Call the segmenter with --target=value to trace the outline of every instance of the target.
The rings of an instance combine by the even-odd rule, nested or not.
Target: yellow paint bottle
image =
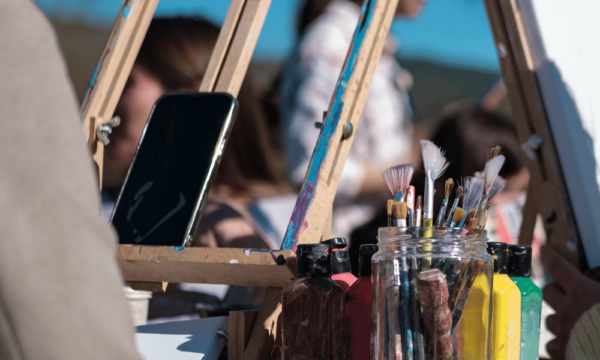
[[[485,273],[483,272],[478,275],[473,284],[460,321],[457,327],[455,334],[457,345],[457,351],[461,360],[474,360],[489,359],[488,339],[490,328],[490,294],[492,290],[492,278],[489,272]]]
[[[491,333],[491,351],[493,360],[514,360],[519,359],[520,350],[521,318],[520,314],[521,310],[521,295],[519,289],[509,277],[507,273],[508,261],[508,247],[506,243],[494,242],[488,242],[488,252],[494,257],[493,293],[492,322]]]

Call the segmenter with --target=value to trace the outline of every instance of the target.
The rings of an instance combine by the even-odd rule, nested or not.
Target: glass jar
[[[406,228],[388,227],[379,229],[379,251],[372,257],[373,287],[373,329],[372,333],[373,359],[413,359],[417,360],[434,359],[490,359],[489,343],[490,338],[493,259],[486,251],[487,235],[485,230],[454,228]]]

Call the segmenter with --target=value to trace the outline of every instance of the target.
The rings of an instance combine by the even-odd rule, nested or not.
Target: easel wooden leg
[[[256,319],[258,311],[254,310],[249,311],[233,311],[229,313],[228,335],[228,360],[242,360],[246,346]]]
[[[274,343],[277,326],[277,320],[281,311],[281,296],[282,288],[268,288],[264,298],[247,345],[243,360],[247,360],[268,359],[268,355]]]
[[[520,245],[524,245],[531,246],[533,239],[534,232],[538,213],[533,193],[533,191],[530,187],[527,192],[527,198],[523,210],[523,217],[518,241]]]
[[[324,227],[323,232],[321,239],[321,241],[327,240],[332,238],[332,217],[333,209],[331,209]]]

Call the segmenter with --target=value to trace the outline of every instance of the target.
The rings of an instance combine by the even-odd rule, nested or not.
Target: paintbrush
[[[407,221],[406,223],[407,211],[407,204],[404,202],[395,202],[393,206],[393,217],[395,221],[395,226],[398,227],[406,227]]]
[[[408,187],[407,192],[405,195],[405,201],[407,204],[408,209],[407,214],[407,226],[410,227],[414,227],[415,225],[415,212],[414,208],[415,204],[415,187],[411,185],[409,186]]]
[[[421,310],[421,306],[417,298],[416,281],[419,272],[417,259],[414,256],[408,259],[410,267],[409,272],[409,283],[411,295],[410,299],[413,333],[414,359],[426,359],[425,354],[425,344],[423,320]]]
[[[410,268],[406,257],[402,257],[399,259],[400,265],[400,301],[396,304],[400,308],[400,312],[402,316],[400,325],[402,342],[402,357],[397,359],[413,359],[414,348],[413,347],[413,320],[411,317],[411,300],[414,295],[411,291],[409,275]]]
[[[469,264],[469,274],[466,278],[467,280],[453,309],[451,309],[452,313],[452,327],[451,331],[453,335],[459,322],[463,312],[472,288],[474,282],[477,277],[481,272],[486,261],[481,259],[477,259],[475,260],[471,260]]]
[[[422,217],[422,197],[420,194],[417,198],[415,209],[415,219],[414,223],[416,227],[421,227]]]
[[[446,227],[451,227],[453,217],[456,210],[459,202],[463,195],[464,191],[464,190],[463,186],[458,186],[456,190],[456,196],[448,216],[446,223]],[[457,225],[456,224],[452,226],[452,227]]]
[[[424,197],[423,224],[424,227],[433,227],[433,219],[434,181],[441,176],[449,165],[444,156],[444,152],[432,142],[427,140],[421,140],[421,148],[426,176]]]
[[[452,227],[457,227],[458,224],[464,219],[466,214],[464,210],[462,208],[458,207],[457,207],[454,212],[453,216],[450,220],[450,224],[447,226]]]
[[[467,215],[467,217],[465,223],[466,226],[465,227],[469,229],[476,229],[478,228],[478,224],[479,222],[475,216],[476,212],[476,210],[475,209],[471,209]]]
[[[507,180],[498,175],[494,181],[491,188],[489,192],[488,206],[489,208],[489,204],[504,188],[506,186]]]
[[[489,151],[488,156],[488,161],[500,155],[502,149],[500,146],[496,146]]]
[[[495,196],[499,194],[503,189],[506,185],[507,181],[498,175],[495,180],[489,193],[488,203],[485,211],[483,216],[479,222],[480,228],[485,228],[489,213],[490,205]]]
[[[399,202],[403,201],[404,196],[407,192],[408,187],[413,174],[414,168],[413,164],[403,164],[390,167],[381,173],[381,175],[386,185],[390,191],[393,197],[395,202]]]
[[[441,227],[443,223],[443,220],[445,216],[449,199],[450,193],[451,195],[453,188],[454,190],[454,182],[452,178],[446,180],[445,185],[445,196],[444,196],[442,204],[439,211],[438,216],[436,223],[436,227]]]
[[[474,177],[466,176],[463,181],[464,185],[463,209],[467,215],[463,220],[458,226],[463,227],[467,219],[469,212],[477,207],[482,196],[484,188],[484,180]]]
[[[478,225],[482,217],[487,205],[490,191],[495,180],[505,161],[505,157],[502,155],[497,155],[486,163],[485,168],[483,172],[484,182],[484,191],[482,196],[479,202],[475,216]]]
[[[393,226],[393,210],[394,200],[392,199],[388,199],[386,206],[386,209],[388,220],[387,226],[389,227]]]
[[[401,321],[402,315],[399,306],[401,299],[401,287],[400,264],[399,260],[393,260],[391,264],[387,264],[392,268],[388,268],[388,276],[386,280],[385,300],[386,306],[386,317],[388,320],[387,337],[386,341],[388,345],[389,358],[398,360],[402,359],[402,352]]]

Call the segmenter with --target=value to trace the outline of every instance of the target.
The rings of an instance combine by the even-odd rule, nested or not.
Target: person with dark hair
[[[286,64],[281,81],[281,100],[280,104],[283,142],[288,164],[288,175],[293,185],[298,186],[302,184],[319,132],[313,124],[323,121],[323,114],[327,109],[344,62],[360,15],[362,0],[305,0],[301,5],[298,24],[299,42],[292,56]],[[402,69],[396,60],[397,42],[389,35],[374,76],[366,103],[339,184],[334,206],[333,225],[335,236],[347,236],[353,228],[365,222],[374,215],[375,206],[385,200],[386,189],[379,174],[388,167],[401,162],[410,161],[412,149],[412,112],[409,102],[408,90],[412,85],[412,78],[409,73]],[[425,0],[400,0],[395,14],[400,17],[411,18],[420,14]]]
[[[277,175],[273,163],[273,155],[261,107],[250,79],[246,77],[238,95],[239,109],[236,120],[211,190],[211,194],[192,245],[203,246],[264,248],[278,248],[281,241],[295,201],[295,195],[281,196],[292,192]],[[198,91],[219,33],[217,26],[203,19],[177,17],[154,19],[151,23],[115,112],[121,119],[121,125],[114,129],[105,152],[105,188],[115,196],[120,189],[154,102],[164,94],[180,91]],[[274,205],[268,202],[272,197]]]

